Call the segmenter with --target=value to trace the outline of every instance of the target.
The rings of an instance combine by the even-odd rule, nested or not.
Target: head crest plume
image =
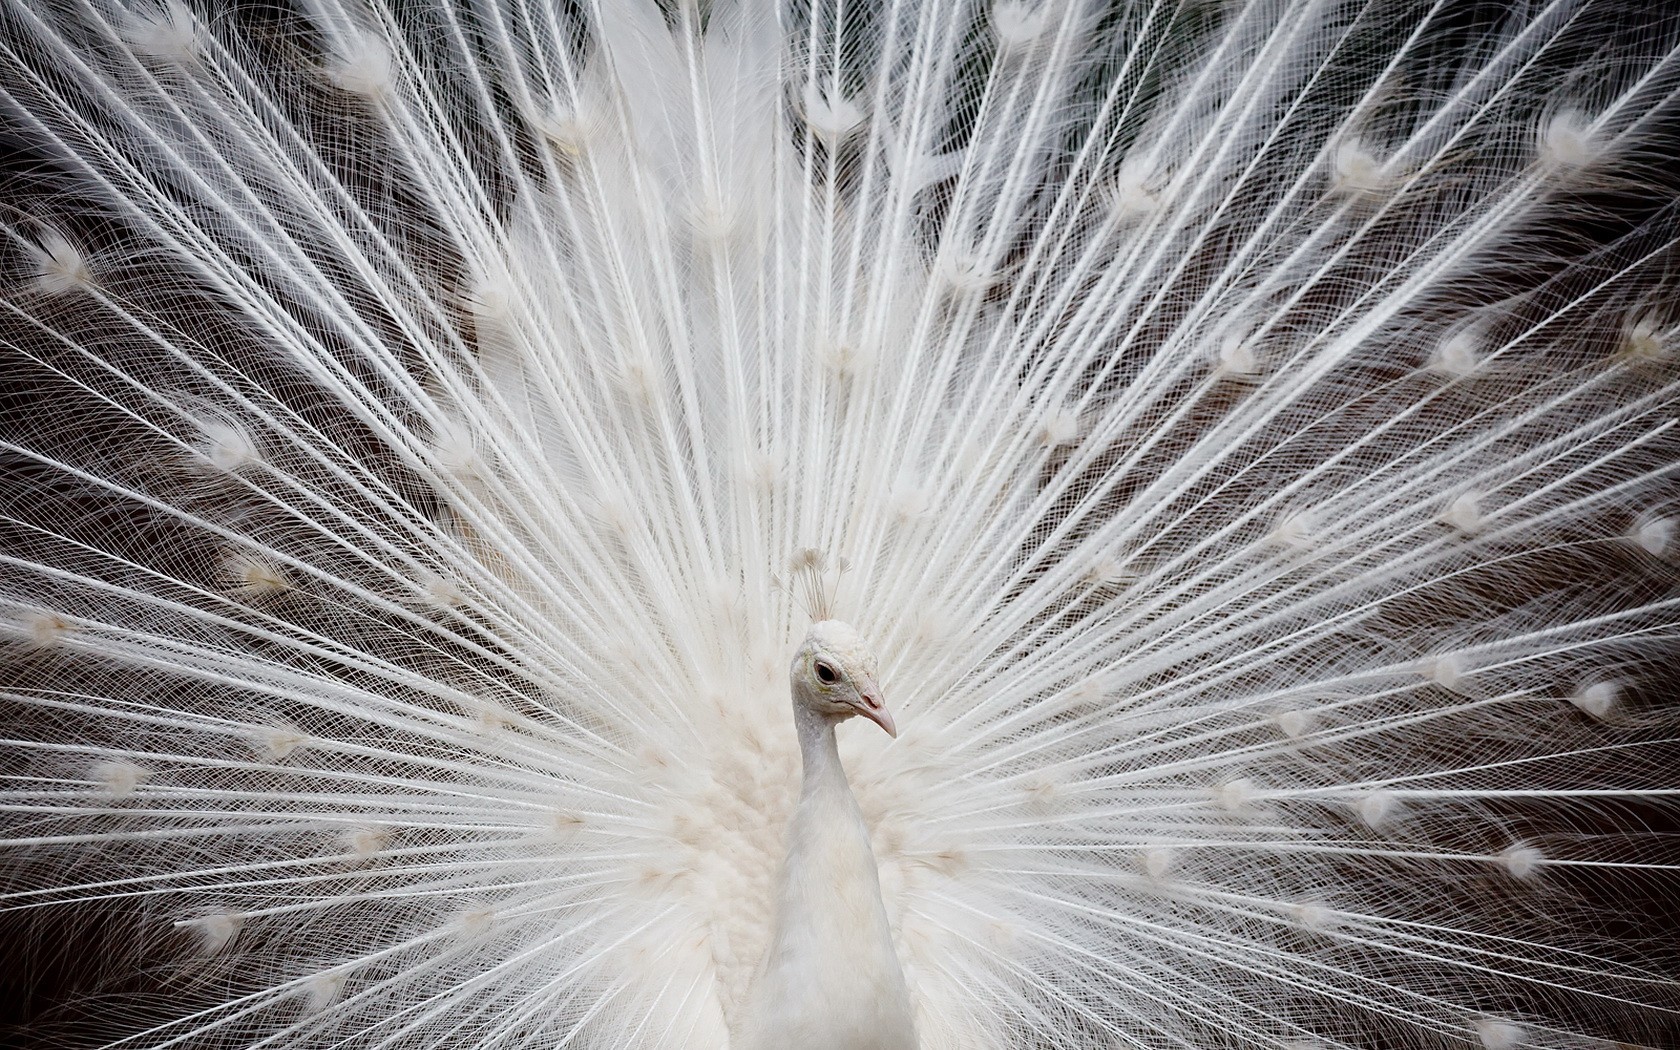
[[[829,574],[829,558],[817,548],[806,547],[798,550],[789,560],[785,577],[773,576],[778,588],[790,594],[814,623],[833,618],[841,579],[850,566],[849,560],[843,557],[836,558],[834,572]]]

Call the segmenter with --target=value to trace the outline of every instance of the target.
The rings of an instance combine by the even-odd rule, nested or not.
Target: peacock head
[[[877,679],[877,661],[860,634],[848,624],[837,620],[823,620],[812,625],[792,664],[793,702],[835,723],[859,714],[878,725],[891,736],[897,737],[895,722],[885,706]]]

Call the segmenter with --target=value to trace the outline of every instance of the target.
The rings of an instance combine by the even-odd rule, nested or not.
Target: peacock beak
[[[891,737],[896,738],[897,734],[895,723],[892,716],[885,706],[878,688],[872,682],[859,690],[856,708],[859,713],[879,726]]]

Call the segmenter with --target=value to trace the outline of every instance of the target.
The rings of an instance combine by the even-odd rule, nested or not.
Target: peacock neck
[[[838,793],[850,798],[851,792],[838,752],[835,722],[801,704],[794,704],[794,719],[803,765],[801,799],[810,799],[813,795]]]

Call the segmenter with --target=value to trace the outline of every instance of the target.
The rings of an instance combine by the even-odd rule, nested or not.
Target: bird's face
[[[858,715],[868,718],[892,736],[897,736],[894,720],[887,710],[876,678],[877,666],[874,656],[855,629],[841,621],[826,620],[814,624],[793,662],[792,675],[797,700],[827,719],[839,721]]]

